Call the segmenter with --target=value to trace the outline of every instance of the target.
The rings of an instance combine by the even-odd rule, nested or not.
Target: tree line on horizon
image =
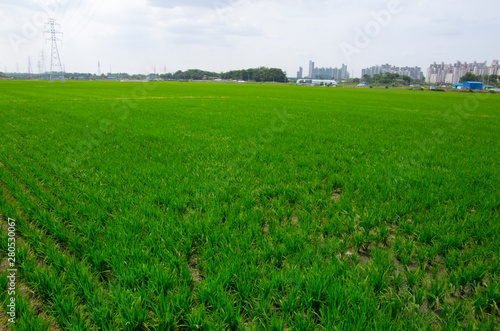
[[[366,74],[363,76],[362,81],[367,82],[371,84],[392,85],[400,83],[407,85],[416,81],[416,80],[411,77],[406,75],[402,75],[395,73],[386,72],[385,74],[374,74],[373,76]]]
[[[282,69],[261,67],[259,68],[255,68],[238,70],[234,70],[227,72],[218,73],[196,69],[191,69],[184,71],[179,70],[174,73],[161,74],[159,77],[166,80],[170,79],[177,80],[200,80],[215,79],[238,80],[261,82],[287,82],[286,74]]]
[[[214,79],[239,80],[261,82],[281,82],[283,83],[287,81],[286,73],[282,69],[274,68],[259,67],[218,73],[212,71],[208,71],[197,69],[189,69],[185,71],[179,70],[174,73],[169,73],[161,74],[151,73],[147,75],[139,74],[132,75],[125,73],[112,73],[98,75],[87,73],[65,73],[66,79],[85,79],[89,80],[104,79],[108,79],[112,77],[115,79],[131,79],[142,80],[147,78],[154,79],[159,78],[165,80],[212,80]],[[45,74],[35,74],[22,73],[16,74],[11,78],[23,79],[42,78]],[[8,76],[0,72],[0,78],[5,78]]]

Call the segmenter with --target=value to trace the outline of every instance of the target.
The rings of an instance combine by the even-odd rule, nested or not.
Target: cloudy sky
[[[283,68],[291,78],[301,65],[307,75],[309,59],[315,61],[317,67],[338,67],[345,63],[353,76],[360,76],[361,69],[373,65],[388,63],[399,66],[421,66],[425,70],[431,62],[482,61],[500,58],[500,45],[498,38],[500,27],[500,0],[485,0],[479,3],[467,0],[204,0],[3,0],[0,4],[0,71],[27,72],[29,56],[33,70],[37,74],[40,50],[44,49],[49,59],[50,44],[44,40],[44,19],[55,16],[63,33],[60,48],[61,59],[67,72],[97,72],[100,61],[102,72],[159,73],[196,68],[218,72],[251,67],[265,66]]]

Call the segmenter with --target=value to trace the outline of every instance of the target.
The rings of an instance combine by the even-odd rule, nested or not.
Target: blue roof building
[[[482,90],[483,88],[483,83],[481,82],[466,81],[468,82],[464,82],[463,85],[464,87],[468,87],[472,90]]]

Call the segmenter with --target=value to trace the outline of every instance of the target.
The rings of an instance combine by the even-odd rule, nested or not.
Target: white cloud
[[[491,60],[499,55],[500,47],[495,41],[495,33],[499,27],[497,15],[500,10],[500,3],[489,0],[477,5],[464,0],[445,0],[437,2],[428,0],[401,1],[402,13],[392,17],[390,24],[382,29],[379,34],[348,63],[339,46],[344,42],[352,43],[357,29],[362,29],[373,19],[372,12],[386,10],[389,1],[357,0],[212,0],[207,1],[113,0],[106,1],[90,0],[56,0],[61,3],[56,16],[64,33],[61,54],[67,70],[96,72],[98,60],[106,72],[111,64],[114,71],[146,72],[155,66],[172,71],[197,67],[203,69],[219,71],[263,65],[280,67],[292,74],[301,66],[306,68],[310,58],[319,66],[339,66],[346,62],[357,76],[362,67],[389,62],[396,65],[426,66],[432,61]],[[15,53],[7,38],[13,34],[22,35],[25,22],[32,20],[36,15],[46,17],[47,9],[56,2],[37,0],[5,0],[0,5],[0,71],[6,66],[15,71],[17,63],[22,68],[26,67],[27,57],[36,58],[43,43],[42,29]]]

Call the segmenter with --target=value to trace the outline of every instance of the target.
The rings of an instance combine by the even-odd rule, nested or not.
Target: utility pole
[[[47,30],[44,31],[44,33],[49,35],[46,39],[51,42],[51,51],[50,66],[49,79],[51,83],[54,80],[59,79],[64,82],[65,80],[57,43],[62,40],[58,36],[63,34],[59,31],[60,25],[55,22],[56,19],[50,18],[45,24]]]

